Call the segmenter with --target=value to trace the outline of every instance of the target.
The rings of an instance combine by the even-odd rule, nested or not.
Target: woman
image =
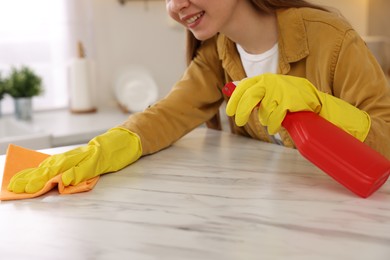
[[[90,141],[88,145],[62,154],[51,156],[37,168],[25,170],[14,176],[9,185],[9,191],[33,193],[39,191],[49,179],[61,173],[64,185],[73,185],[100,174],[118,170],[137,160],[140,156],[153,153],[167,147],[193,129],[207,121],[210,127],[219,128],[218,111],[224,100],[228,101],[226,112],[231,118],[231,126],[234,133],[265,141],[281,143],[289,147],[295,146],[286,132],[280,125],[287,111],[311,110],[335,124],[390,159],[390,88],[381,69],[359,36],[343,18],[322,8],[300,0],[167,0],[166,4],[169,15],[189,30],[188,50],[189,64],[183,76],[165,98],[143,112],[130,116],[122,126],[114,128]],[[230,100],[220,92],[222,88],[229,81],[241,81]]]

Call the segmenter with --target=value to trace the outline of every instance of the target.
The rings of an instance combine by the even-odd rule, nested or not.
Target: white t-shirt
[[[239,44],[235,44],[239,53],[244,69],[246,73],[247,77],[251,77],[262,74],[267,73],[277,73],[278,63],[278,44],[276,43],[272,48],[260,54],[253,54],[247,53]],[[278,144],[282,144],[281,139],[279,134],[274,135],[276,136],[271,136],[274,142]]]
[[[246,52],[240,45],[236,44],[237,49],[239,53],[244,69],[246,73],[247,77],[252,77],[260,74],[267,73],[277,73],[278,61],[278,44],[275,44],[272,48],[265,52],[260,54],[251,54]]]

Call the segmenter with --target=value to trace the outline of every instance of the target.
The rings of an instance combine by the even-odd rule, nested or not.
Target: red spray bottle
[[[386,181],[390,174],[390,161],[367,145],[361,142],[354,137],[313,112],[305,111],[300,112],[288,112],[283,120],[282,125],[288,132],[293,140],[299,152],[306,158],[338,182],[354,193],[364,198],[368,197],[381,187]],[[224,86],[222,90],[225,95],[230,97],[236,87],[234,83],[229,83]]]

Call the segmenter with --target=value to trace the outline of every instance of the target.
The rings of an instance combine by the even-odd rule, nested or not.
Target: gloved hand
[[[16,193],[35,193],[42,189],[48,181],[57,175],[62,173],[62,181],[65,186],[72,185],[76,185],[81,182],[104,173],[113,172],[121,169],[135,161],[142,155],[142,149],[139,137],[130,131],[124,128],[117,127],[111,129],[105,133],[94,138],[85,146],[82,146],[64,153],[51,156],[44,160],[38,167],[24,170],[14,175],[10,181],[8,186],[8,190]]]
[[[343,100],[317,90],[307,79],[291,76],[272,74],[267,73],[240,81],[232,95],[227,105],[226,110],[227,115],[231,116],[235,115],[235,121],[238,126],[242,126],[246,124],[253,109],[260,103],[258,112],[259,120],[262,125],[267,126],[269,134],[274,134],[279,131],[282,122],[287,112],[310,111],[314,112],[352,135],[361,141],[364,141],[369,131],[371,123],[369,115]]]

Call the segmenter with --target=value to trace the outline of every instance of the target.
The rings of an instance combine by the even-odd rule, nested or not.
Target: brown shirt
[[[345,20],[336,14],[307,8],[277,10],[279,55],[279,64],[278,73],[306,78],[321,91],[332,95],[346,101],[369,114],[372,122],[370,132],[364,142],[390,159],[390,88],[381,68],[361,38]],[[123,125],[140,136],[144,155],[152,153],[167,147],[193,129],[211,119],[218,113],[220,106],[226,97],[222,96],[221,89],[227,82],[240,80],[246,77],[242,64],[234,42],[220,34],[203,42],[196,56],[181,78],[175,85],[167,96],[143,112],[131,115]],[[265,141],[271,141],[264,127],[260,125],[255,110],[248,123],[242,127],[237,126],[230,120],[231,129],[234,133]],[[283,128],[280,133],[285,145],[293,148],[293,143]]]

